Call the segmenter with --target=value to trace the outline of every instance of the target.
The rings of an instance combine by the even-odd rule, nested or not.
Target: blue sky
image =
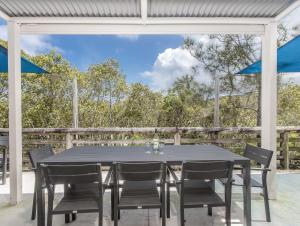
[[[155,89],[167,89],[175,78],[180,76],[189,72],[190,68],[195,62],[180,47],[184,41],[184,36],[178,35],[148,35],[138,36],[92,35],[42,35],[28,36],[22,35],[21,48],[32,55],[49,52],[51,49],[55,48],[75,67],[82,71],[86,71],[89,65],[103,62],[109,58],[114,58],[120,63],[121,71],[125,74],[127,82],[141,82],[150,86]],[[5,21],[0,20],[0,38],[7,39]],[[181,60],[180,55],[185,59]],[[175,75],[171,78],[171,74]]]
[[[153,89],[158,90],[167,90],[171,85],[175,79],[191,72],[191,68],[199,63],[187,51],[181,48],[184,39],[184,35],[169,35],[159,36],[155,35],[129,36],[96,35],[92,36],[66,35],[36,35],[26,36],[22,35],[21,46],[23,50],[32,55],[49,52],[51,49],[55,48],[75,67],[82,71],[86,71],[89,65],[102,62],[109,58],[117,59],[120,64],[121,70],[125,74],[127,82],[141,82],[148,85]],[[293,26],[300,23],[299,17],[300,9],[294,12],[284,19],[284,23],[289,29]],[[6,22],[0,19],[0,39],[7,39]],[[211,82],[210,76],[202,71],[196,77],[197,80],[206,83]],[[199,35],[191,37],[197,40],[204,40],[208,36]],[[296,76],[297,82],[300,83],[300,76]]]

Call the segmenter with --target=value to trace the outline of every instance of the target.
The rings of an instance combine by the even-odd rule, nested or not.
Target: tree
[[[108,103],[108,126],[112,126],[115,120],[113,117],[113,104],[117,103],[126,95],[127,87],[124,75],[120,71],[119,65],[116,60],[110,59],[101,64],[96,64],[90,66],[86,75],[85,87],[80,91],[84,94],[86,94],[88,99],[92,101],[96,101],[96,105],[103,105],[104,103]]]
[[[169,92],[173,93],[179,96],[183,102],[190,104],[202,103],[210,98],[212,94],[212,89],[211,87],[204,84],[201,84],[195,80],[195,76],[191,75],[184,75],[184,76],[177,78],[170,89],[169,88]]]
[[[162,101],[162,96],[160,93],[154,92],[147,86],[140,83],[135,83],[131,85],[128,96],[128,98],[124,101],[123,106],[124,111],[120,118],[121,119],[120,123],[122,126],[131,127],[157,126],[158,124],[159,109],[160,109]]]
[[[253,107],[253,105],[249,106],[245,103],[241,103],[239,98],[233,98],[237,95],[249,95],[258,92],[257,99],[257,103],[252,112],[256,112],[257,121],[257,125],[260,125],[261,108],[260,104],[261,96],[261,75],[259,74],[255,76],[237,76],[236,73],[247,66],[257,61],[260,57],[260,41],[256,36],[252,35],[210,35],[208,43],[199,42],[191,38],[186,38],[184,42],[184,47],[200,62],[199,67],[202,67],[211,74],[216,74],[222,77],[222,81],[221,92],[228,97],[226,104],[229,104],[231,110],[230,117],[237,117],[241,108],[248,109]],[[281,24],[279,27],[280,34],[279,43],[282,43],[286,38],[286,30]]]
[[[63,58],[62,55],[52,50],[50,53],[31,57],[32,62],[42,67],[49,73],[45,74],[28,74],[23,76],[22,83],[22,88],[23,96],[22,94],[23,108],[23,123],[25,127],[70,127],[72,122],[71,91],[71,82],[74,75],[79,72],[70,66],[70,63]]]

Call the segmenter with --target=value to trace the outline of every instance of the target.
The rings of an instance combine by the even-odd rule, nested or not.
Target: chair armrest
[[[167,166],[167,170],[169,171],[173,178],[175,182],[175,184],[181,184],[181,180],[179,180],[179,179],[176,175],[174,171],[171,167]]]
[[[251,168],[251,171],[271,171],[271,169],[267,168]]]
[[[112,168],[111,166],[108,172],[104,182],[103,183],[104,189],[105,189],[109,188],[112,175],[112,170],[113,172]]]
[[[235,166],[234,165],[233,170],[243,170],[243,167],[239,166]]]

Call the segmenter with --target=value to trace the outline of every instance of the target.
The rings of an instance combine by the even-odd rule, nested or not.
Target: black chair
[[[102,179],[101,164],[69,165],[52,165],[42,164],[42,172],[45,178],[46,185],[48,190],[48,207],[47,226],[52,226],[52,217],[56,214],[71,214],[84,213],[97,212],[99,215],[99,226],[103,225],[103,194],[109,182],[107,178],[103,184]],[[53,207],[53,202],[55,194],[54,187],[58,184],[64,184],[67,188],[63,197],[55,207]]]
[[[114,164],[114,225],[117,226],[118,224],[118,215],[120,214],[120,210],[125,209],[159,209],[162,220],[162,225],[165,226],[166,224],[165,207],[165,178],[166,168],[164,163],[158,162],[142,162],[134,163],[125,162]],[[119,195],[120,181],[123,181],[121,194]]]
[[[265,207],[266,220],[267,222],[271,222],[269,203],[269,199],[267,183],[267,175],[270,170],[269,168],[271,160],[273,155],[273,151],[272,151],[258,147],[247,144],[244,152],[244,156],[248,158],[258,164],[262,166],[262,168],[251,168],[251,171],[260,171],[262,172],[261,177],[261,181],[259,181],[253,177],[251,177],[251,187],[261,188],[263,192],[264,201]],[[239,186],[243,186],[242,174],[235,174],[234,177],[235,181],[232,185]],[[241,170],[243,169],[238,167],[234,169]],[[222,184],[223,183],[225,182],[221,180]]]
[[[232,175],[233,163],[229,161],[189,161],[183,163],[182,166],[181,178],[179,179],[172,168],[168,167],[168,170],[175,181],[176,188],[178,193],[180,197],[180,225],[184,226],[185,222],[184,213],[184,208],[193,208],[206,207],[210,208],[222,206],[226,207],[226,225],[229,226],[231,225],[231,203],[232,181]],[[225,191],[225,198],[224,200],[215,192],[213,184],[215,179],[221,179],[221,178],[226,180]]]
[[[9,137],[7,136],[0,136],[0,145],[2,150],[2,154],[0,156],[0,165],[2,177],[2,183],[3,185],[6,184],[7,170],[7,163],[8,159],[7,154],[9,143]]]
[[[52,149],[51,145],[46,145],[36,149],[30,150],[29,153],[29,157],[32,167],[33,172],[34,170],[35,176],[35,180],[36,178],[36,176],[37,162],[41,160],[51,156],[54,155],[53,149]],[[37,192],[36,181],[34,185],[33,201],[32,208],[32,212],[31,219],[34,220],[36,216],[36,201],[37,203],[36,196],[37,196],[36,193]],[[44,186],[45,188],[45,185]]]

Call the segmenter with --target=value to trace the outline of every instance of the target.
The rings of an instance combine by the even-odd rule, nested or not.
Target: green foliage
[[[113,59],[109,59],[104,62],[92,65],[88,68],[87,72],[83,73],[72,67],[68,61],[55,51],[49,53],[32,57],[22,51],[22,55],[45,69],[49,73],[40,75],[32,74],[22,74],[22,95],[23,127],[72,127],[72,81],[75,76],[78,80],[79,92],[79,127],[145,127],[164,126],[168,127],[179,126],[198,126],[209,127],[213,126],[214,91],[211,84],[199,83],[195,77],[198,73],[198,67],[194,68],[194,74],[184,75],[176,80],[166,93],[153,91],[147,86],[140,83],[128,84],[118,62]],[[259,106],[260,94],[260,76],[236,76],[235,72],[247,65],[257,60],[257,42],[256,37],[248,35],[243,36],[232,35],[210,36],[210,42],[206,44],[187,38],[183,45],[212,75],[216,73],[223,76],[221,90],[223,94],[220,99],[220,116],[221,126],[254,126],[258,124],[260,112]],[[300,86],[291,83],[283,84],[279,78],[278,103],[278,125],[300,125]],[[8,127],[7,74],[0,74],[0,127]],[[284,28],[280,28],[282,32],[280,43],[284,41],[285,37]],[[6,42],[0,40],[0,44],[6,46]]]
[[[139,83],[135,83],[131,85],[127,99],[124,101],[123,106],[124,111],[121,115],[120,126],[131,127],[155,126],[159,125],[158,124],[158,118],[159,110],[161,106],[163,96],[159,93],[151,91],[149,87]]]

